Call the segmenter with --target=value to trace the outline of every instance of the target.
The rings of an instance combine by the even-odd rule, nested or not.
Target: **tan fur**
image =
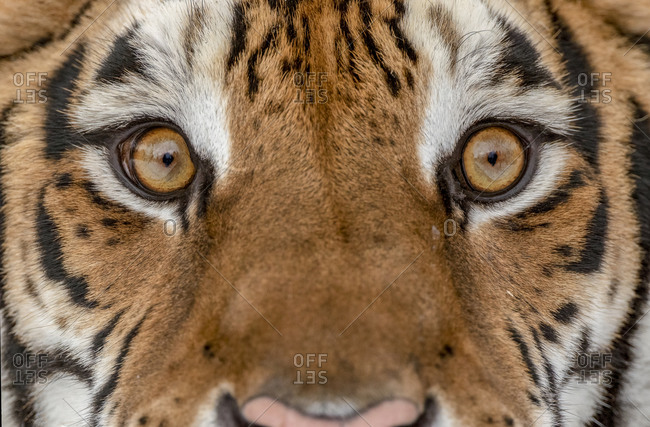
[[[631,110],[624,106],[632,93],[650,111],[650,69],[647,55],[638,48],[623,56],[629,45],[600,19],[608,18],[639,34],[650,20],[650,2],[589,1],[585,2],[554,1],[597,71],[612,72],[612,104],[597,104],[605,131],[598,174],[571,148],[567,169],[584,170],[585,186],[573,192],[570,201],[551,212],[521,220],[518,225],[551,224],[533,231],[514,230],[508,220],[487,224],[470,234],[433,238],[432,225],[443,231],[447,217],[440,195],[421,174],[417,157],[418,132],[424,118],[428,82],[436,71],[423,61],[414,64],[398,50],[386,24],[370,27],[386,61],[404,84],[408,72],[414,77],[413,87],[403,84],[397,97],[392,96],[366,50],[354,51],[360,83],[339,69],[352,55],[331,32],[338,27],[339,13],[326,2],[304,1],[295,16],[309,16],[311,46],[308,52],[280,32],[274,49],[256,65],[263,83],[251,101],[247,91],[247,60],[240,60],[225,77],[232,161],[227,176],[212,188],[206,220],[192,219],[189,230],[168,238],[161,223],[112,202],[98,206],[82,163],[82,150],[72,150],[57,162],[43,158],[45,105],[19,105],[6,120],[7,146],[1,149],[6,218],[5,265],[8,281],[7,308],[13,317],[50,312],[72,333],[99,332],[118,311],[126,313],[110,338],[105,357],[116,357],[126,334],[143,318],[142,329],[128,355],[113,400],[120,404],[114,415],[117,424],[134,425],[145,415],[154,426],[165,420],[173,426],[192,418],[212,388],[219,384],[243,402],[257,394],[280,392],[284,402],[299,407],[308,402],[353,395],[359,408],[395,395],[423,404],[428,394],[440,395],[462,425],[482,425],[512,417],[518,426],[533,423],[538,413],[527,398],[529,382],[526,369],[507,332],[510,322],[528,335],[528,325],[549,322],[549,314],[572,298],[584,312],[604,302],[590,296],[605,297],[598,278],[615,277],[632,284],[640,261],[638,226],[628,173]],[[96,2],[69,37],[25,57],[18,52],[48,33],[61,34],[58,22],[69,22],[83,1],[18,3],[0,2],[0,55],[18,55],[0,65],[0,106],[8,106],[17,90],[5,76],[31,69],[54,72],[67,55],[58,55],[106,5]],[[25,276],[40,269],[36,250],[36,207],[43,191],[44,205],[59,229],[68,272],[86,277],[90,287],[88,298],[99,302],[99,309],[79,311],[64,299],[34,303],[27,296]],[[560,271],[545,276],[544,266],[578,259],[575,253],[563,260],[552,250],[559,245],[581,246],[602,191],[610,201],[605,270],[588,282],[578,274]],[[294,72],[327,72],[327,103],[306,104],[293,102],[301,93],[279,64],[301,60]],[[292,386],[294,354],[328,353],[328,387]],[[525,27],[544,55],[544,62],[556,77],[562,73],[563,61],[543,39],[553,40],[550,22],[542,11],[542,0],[516,4],[536,18],[541,35]],[[252,29],[242,57],[259,47],[270,28],[284,18],[264,1],[247,4]],[[390,1],[372,1],[372,13],[388,20],[396,13]],[[345,327],[412,262],[416,261],[350,328]],[[41,279],[36,290],[54,295],[59,284]],[[104,30],[98,25],[89,27],[81,39],[92,42]],[[81,88],[91,80],[96,63],[84,64]],[[56,178],[65,172],[71,174],[73,185],[57,189]],[[364,23],[350,20],[351,33],[360,38]],[[295,21],[299,42],[305,33],[299,18]],[[29,336],[29,319],[18,328]],[[350,16],[358,16],[356,3],[351,3]],[[106,218],[116,221],[110,228],[101,224]],[[88,238],[79,238],[80,227],[88,231]],[[633,288],[620,290],[629,300]],[[269,384],[271,377],[287,381]]]

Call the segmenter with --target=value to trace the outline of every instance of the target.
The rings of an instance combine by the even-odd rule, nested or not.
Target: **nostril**
[[[369,425],[376,427],[390,427],[416,425],[422,415],[415,404],[403,399],[399,399],[384,401],[365,410],[357,412],[348,418],[317,416],[307,415],[287,406],[279,401],[265,397],[261,397],[252,400],[244,405],[242,409],[243,418],[250,423],[267,427],[365,427]]]

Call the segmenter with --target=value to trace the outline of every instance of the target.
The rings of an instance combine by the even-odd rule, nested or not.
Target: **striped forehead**
[[[88,133],[104,128],[117,128],[142,120],[158,119],[175,123],[188,135],[197,153],[218,169],[227,169],[232,142],[228,127],[228,92],[224,87],[233,52],[240,52],[241,32],[267,33],[268,28],[247,28],[252,22],[242,24],[243,11],[241,3],[221,0],[212,2],[173,1],[164,3],[144,1],[137,6],[127,6],[114,16],[106,26],[102,39],[113,40],[108,48],[86,49],[96,65],[87,77],[88,83],[71,114],[74,126]],[[417,56],[426,98],[418,140],[418,152],[422,174],[432,181],[441,162],[453,152],[461,136],[474,124],[486,119],[513,120],[536,123],[562,136],[571,128],[571,100],[561,91],[559,82],[544,63],[544,52],[552,48],[542,37],[534,38],[514,9],[492,5],[482,0],[413,0],[404,3],[394,2],[394,9],[400,10],[399,33]],[[90,153],[88,170],[98,179],[109,178],[98,170],[105,153]],[[560,173],[558,164],[547,172],[546,180],[528,202],[543,196],[554,184],[553,171]],[[333,28],[332,35],[346,31],[341,18],[341,28]],[[562,158],[562,150],[555,150],[554,157]],[[541,161],[552,163],[548,156]]]
[[[512,7],[499,8],[480,0],[426,0],[409,2],[408,13],[403,24],[405,33],[420,53],[431,65],[427,105],[421,140],[420,157],[424,172],[432,174],[438,163],[453,151],[458,140],[472,125],[485,119],[512,120],[536,123],[562,135],[570,128],[570,101],[561,93],[560,84],[543,61],[543,52],[553,49],[542,37],[535,39]]]

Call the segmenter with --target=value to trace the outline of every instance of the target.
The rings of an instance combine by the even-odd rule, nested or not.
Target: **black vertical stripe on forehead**
[[[123,35],[118,37],[113,44],[107,57],[103,60],[99,69],[95,77],[96,81],[108,84],[119,82],[129,73],[145,77],[145,67],[136,48],[131,44],[138,28],[131,28]]]
[[[520,79],[521,87],[525,89],[548,86],[554,87],[559,89],[561,86],[554,78],[548,69],[543,65],[541,55],[525,33],[501,16],[497,19],[505,31],[502,46],[503,51],[494,75],[495,82],[499,80],[503,74],[513,74]]]
[[[444,44],[450,55],[450,67],[452,73],[454,72],[458,58],[458,53],[461,42],[461,38],[457,30],[450,12],[440,4],[432,6],[429,11],[429,16],[433,25],[442,38]]]
[[[40,259],[47,278],[57,282],[62,282],[67,289],[70,297],[73,302],[78,305],[87,308],[94,308],[98,306],[98,301],[88,300],[88,284],[85,278],[71,275],[67,272],[63,262],[64,255],[61,244],[58,228],[48,212],[44,204],[44,191],[38,203],[37,210],[37,228],[38,236],[37,238],[40,249]]]
[[[241,2],[234,6],[233,14],[231,48],[229,54],[226,64],[226,70],[229,71],[239,59],[246,46],[248,26],[247,19],[245,15],[244,5]]]
[[[142,325],[147,317],[149,311],[147,311],[140,321],[131,329],[124,339],[122,346],[114,364],[115,367],[110,377],[94,397],[93,402],[93,411],[94,421],[93,425],[98,425],[99,416],[107,401],[114,391],[119,381],[124,362],[131,348],[132,341],[139,333]]]
[[[585,237],[585,242],[579,256],[578,260],[568,263],[562,266],[566,270],[572,272],[586,274],[593,273],[599,271],[605,254],[605,247],[608,229],[608,200],[603,191],[600,197],[599,203],[587,227]]]
[[[371,27],[374,21],[371,10],[371,6],[367,0],[361,0],[360,5],[360,11],[365,30],[361,35],[373,62],[382,69],[385,74],[385,79],[392,95],[397,96],[401,88],[401,83],[396,72],[389,67],[385,62],[381,50],[377,45],[372,34]]]
[[[85,46],[81,43],[72,51],[70,55],[49,81],[47,89],[48,101],[46,105],[45,130],[46,146],[46,157],[50,159],[59,160],[67,149],[84,144],[85,140],[77,130],[73,129],[66,112],[72,100],[72,93],[77,87],[77,83],[85,56]]]
[[[640,236],[640,248],[642,252],[642,261],[638,272],[637,283],[634,296],[628,309],[628,315],[626,320],[618,331],[617,338],[613,340],[610,346],[612,355],[611,368],[611,385],[608,389],[604,400],[596,412],[595,421],[590,425],[615,425],[621,410],[621,389],[625,380],[625,374],[634,361],[636,349],[632,346],[632,341],[639,327],[639,323],[642,317],[647,314],[648,307],[650,272],[650,119],[647,112],[634,100],[633,105],[635,113],[631,141],[631,147],[633,151],[630,156],[631,166],[630,174],[635,184],[632,196],[635,203]]]
[[[271,48],[275,48],[279,31],[279,26],[276,24],[267,32],[262,43],[259,48],[252,52],[248,60],[247,66],[248,78],[248,95],[250,100],[253,101],[255,94],[259,91],[260,78],[257,73],[257,66],[263,57],[268,53]]]
[[[356,39],[353,37],[347,21],[347,16],[349,8],[349,4],[350,0],[341,0],[336,3],[337,10],[339,10],[340,16],[339,25],[341,33],[345,41],[345,47],[348,52],[348,71],[355,82],[359,82],[361,79],[355,58],[356,43]]]
[[[601,134],[602,122],[596,107],[589,102],[589,98],[594,90],[599,90],[598,83],[591,78],[594,71],[583,48],[575,39],[573,32],[558,13],[553,10],[550,0],[545,0],[547,8],[552,19],[553,31],[556,36],[557,46],[565,62],[566,74],[563,83],[572,90],[574,98],[574,113],[577,119],[575,126],[576,130],[572,138],[572,146],[577,148],[581,154],[594,168],[598,168],[598,153]]]

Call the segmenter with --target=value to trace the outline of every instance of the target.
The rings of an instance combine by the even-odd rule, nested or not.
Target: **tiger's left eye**
[[[468,185],[474,190],[489,195],[506,191],[514,186],[524,174],[526,159],[525,148],[520,138],[509,130],[501,127],[494,126],[483,129],[472,135],[462,151],[462,170]]]
[[[123,144],[121,151],[121,159],[123,167],[133,182],[151,192],[166,195],[185,188],[190,184],[195,174],[195,167],[192,161],[188,146],[182,135],[172,129],[163,127],[157,127],[144,132]]]

